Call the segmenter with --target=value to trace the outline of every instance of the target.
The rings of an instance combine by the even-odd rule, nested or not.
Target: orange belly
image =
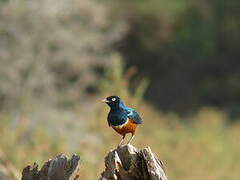
[[[124,136],[126,135],[124,134],[131,133],[132,133],[133,136],[135,133],[135,129],[136,131],[137,124],[133,122],[133,121],[129,119],[127,124],[126,124],[122,126],[112,126],[112,128],[120,134]]]

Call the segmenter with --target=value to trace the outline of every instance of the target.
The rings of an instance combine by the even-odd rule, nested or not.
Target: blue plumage
[[[111,108],[107,118],[109,127],[110,126],[118,126],[123,124],[126,123],[127,120],[130,119],[135,123],[137,124],[141,124],[142,122],[142,120],[138,113],[135,110],[124,105],[123,101],[118,97],[116,96],[111,96],[106,99],[108,101],[107,103],[110,107]],[[113,100],[115,101],[112,101]]]
[[[123,101],[118,97],[116,96],[110,96],[103,100],[103,101],[109,105],[110,109],[107,120],[108,121],[108,125],[112,127],[115,131],[122,135],[122,139],[119,144],[120,145],[123,141],[127,133],[131,133],[133,135],[132,136],[128,142],[128,145],[134,137],[137,126],[137,125],[142,123],[142,120],[138,113],[135,110],[124,105]]]
[[[138,113],[133,109],[131,108],[126,107],[127,109],[128,114],[128,118],[132,120],[137,124],[142,124],[142,120]]]

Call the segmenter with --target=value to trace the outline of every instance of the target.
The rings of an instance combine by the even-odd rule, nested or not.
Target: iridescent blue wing
[[[128,118],[132,120],[137,124],[142,124],[142,120],[138,113],[133,109],[131,108],[127,108]]]

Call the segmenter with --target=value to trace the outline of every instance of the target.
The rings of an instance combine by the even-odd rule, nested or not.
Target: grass
[[[123,97],[126,102],[139,111],[143,118],[144,124],[139,127],[135,138],[132,143],[139,148],[150,146],[151,148],[165,164],[169,178],[173,180],[203,180],[237,180],[239,176],[240,158],[239,154],[240,144],[240,123],[230,123],[227,114],[217,109],[210,107],[205,107],[190,117],[180,117],[176,114],[172,113],[165,114],[160,111],[141,99],[148,82],[143,79],[130,95],[129,91],[130,87],[128,83],[132,73],[131,69],[123,73],[124,66],[118,56],[114,54],[115,63],[111,69],[107,69],[100,85],[100,95],[94,99],[99,100],[103,97],[110,94],[117,94]],[[109,150],[115,148],[121,138],[107,125],[106,118],[108,112],[108,108],[105,104],[96,103],[89,112],[77,107],[72,109],[69,114],[75,114],[74,118],[79,117],[79,120],[75,119],[71,120],[66,127],[70,129],[55,135],[53,130],[54,126],[60,126],[62,121],[60,117],[60,110],[53,113],[59,116],[58,122],[45,124],[31,122],[35,117],[30,115],[29,110],[23,114],[16,117],[9,113],[1,113],[0,118],[0,164],[7,168],[10,175],[16,179],[20,179],[21,170],[27,165],[36,162],[41,164],[48,159],[60,153],[64,153],[68,155],[75,153],[81,155],[81,178],[88,180],[97,179],[104,168],[104,158]],[[78,121],[84,122],[77,126]],[[42,118],[48,115],[42,113]],[[92,114],[85,116],[82,114]]]

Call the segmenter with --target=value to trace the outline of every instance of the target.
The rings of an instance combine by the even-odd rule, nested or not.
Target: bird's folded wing
[[[128,118],[132,120],[137,124],[142,124],[142,120],[138,113],[133,109],[130,108],[127,110],[128,114]]]

